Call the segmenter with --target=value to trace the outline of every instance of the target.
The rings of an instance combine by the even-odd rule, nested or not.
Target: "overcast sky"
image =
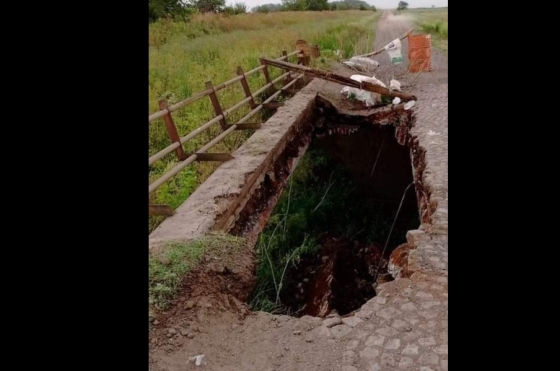
[[[440,6],[448,7],[448,0],[407,0],[409,7],[413,8],[418,7],[431,7],[433,4],[437,7],[442,7]],[[236,2],[244,2],[248,7],[250,9],[258,5],[273,3],[276,4],[280,4],[282,0],[225,0],[229,4],[233,4]],[[399,0],[364,0],[368,3],[382,9],[396,8]]]

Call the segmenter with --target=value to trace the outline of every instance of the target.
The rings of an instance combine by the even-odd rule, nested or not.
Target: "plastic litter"
[[[390,89],[393,90],[397,91],[401,91],[401,83],[398,81],[394,79],[393,78],[390,82]]]
[[[379,98],[379,94],[367,91],[362,90],[357,88],[348,87],[344,87],[341,92],[341,93],[346,95],[348,99],[352,97],[355,99],[364,103],[368,107],[373,106]],[[383,82],[379,80],[374,77],[370,77],[361,75],[352,75],[350,78],[355,81],[360,82],[366,82],[381,86],[386,88],[386,86]]]
[[[410,101],[406,103],[404,107],[405,110],[409,110],[413,107],[414,107],[416,102],[414,101]]]
[[[379,63],[376,61],[372,59],[363,57],[353,57],[348,61],[342,62],[346,65],[350,67],[360,71],[365,72],[373,71],[379,67]]]
[[[393,64],[398,64],[402,63],[402,48],[400,39],[396,39],[384,47],[386,48],[385,49],[388,53],[390,57],[392,65]]]
[[[201,366],[204,358],[205,356],[203,353],[202,355],[198,355],[190,358],[188,362],[194,362],[197,367]]]
[[[395,105],[399,104],[401,101],[402,100],[398,97],[395,97],[392,103]]]

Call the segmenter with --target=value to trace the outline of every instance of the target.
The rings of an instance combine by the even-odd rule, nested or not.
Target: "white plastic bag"
[[[401,83],[398,81],[394,79],[393,78],[390,82],[390,89],[393,90],[397,91],[401,91]]]
[[[371,92],[366,91],[356,88],[348,87],[344,87],[341,92],[341,93],[346,95],[348,99],[352,97],[357,100],[365,103],[365,105],[369,107],[374,105],[379,97],[379,95]],[[374,77],[370,77],[361,75],[352,75],[350,78],[355,81],[360,82],[366,82],[378,85],[386,88],[386,85],[382,82]]]
[[[346,65],[360,71],[365,72],[373,71],[379,67],[379,63],[376,61],[372,59],[363,57],[352,57],[349,61],[343,62]]]
[[[400,39],[396,39],[390,43],[386,46],[385,45],[385,49],[388,53],[392,64],[398,64],[402,63],[401,43]]]
[[[342,94],[345,94],[348,99],[354,99],[363,102],[367,107],[375,105],[376,100],[373,94],[373,93],[362,90],[356,88],[348,87],[344,87],[342,90]]]

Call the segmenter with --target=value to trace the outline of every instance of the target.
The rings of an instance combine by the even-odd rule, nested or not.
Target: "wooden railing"
[[[271,102],[295,84],[302,78],[303,74],[294,76],[288,71],[272,81],[266,64],[262,63],[260,66],[247,72],[238,67],[236,77],[220,84],[214,86],[210,81],[206,82],[206,89],[186,99],[169,106],[164,99],[158,101],[160,110],[148,116],[150,123],[158,119],[163,119],[170,139],[172,143],[168,146],[150,157],[149,162],[150,166],[173,151],[180,162],[166,173],[149,185],[149,194],[151,194],[162,185],[195,161],[226,161],[232,159],[231,154],[217,153],[206,153],[235,130],[254,130],[261,127],[261,123],[252,123],[246,122],[264,108],[272,106]],[[215,113],[215,117],[184,136],[180,136],[173,120],[172,113],[205,97],[209,97]],[[246,98],[224,111],[218,99],[217,92],[237,82],[241,84]],[[222,132],[208,143],[194,153],[188,153],[183,149],[183,144],[206,131],[216,123],[220,124]],[[251,93],[246,77],[262,71],[267,83],[256,92]],[[234,112],[246,104],[250,107],[251,111],[241,119],[232,124],[228,124],[228,118]],[[150,205],[150,214],[158,214],[169,215],[173,212],[164,205]],[[274,60],[288,62],[290,57],[297,55],[298,62],[302,62],[302,55],[299,50],[289,53],[284,51],[283,56]],[[259,104],[255,101],[264,92],[268,92],[268,98]],[[275,85],[282,81],[286,82],[277,91]]]

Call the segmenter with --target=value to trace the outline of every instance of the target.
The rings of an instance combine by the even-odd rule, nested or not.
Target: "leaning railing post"
[[[225,117],[223,117],[223,113],[221,106],[217,97],[216,91],[215,90],[211,81],[206,81],[205,85],[207,89],[211,89],[213,90],[211,94],[209,96],[214,110],[216,115],[216,117],[221,115],[222,117],[220,121],[220,125],[222,129],[222,130],[226,130],[227,124]]]
[[[171,115],[171,112],[169,112],[168,105],[165,99],[160,99],[158,102],[160,110],[167,110],[168,112],[163,116],[163,120],[165,124],[167,131],[171,141],[174,142],[179,143],[179,148],[175,149],[175,153],[179,161],[182,161],[184,158],[184,153],[180,139],[180,136],[179,136]]]
[[[257,105],[255,103],[251,92],[246,78],[242,68],[239,66],[237,69],[237,74],[243,78],[240,81],[246,97],[251,98],[248,103],[251,109],[255,109]]]
[[[271,84],[271,86],[267,89],[268,91],[268,96],[270,96],[274,94],[275,93],[275,89],[269,74],[268,67],[265,63],[262,62],[262,59],[261,61],[261,65],[264,65],[263,73],[265,77],[266,81],[267,84]]]

